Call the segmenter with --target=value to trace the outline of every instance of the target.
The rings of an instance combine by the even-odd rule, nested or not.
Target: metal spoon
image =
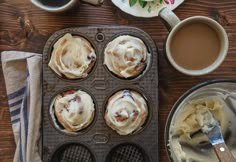
[[[216,153],[220,161],[221,162],[236,162],[236,160],[235,158],[230,151],[225,143],[222,135],[220,126],[218,122],[210,111],[203,111],[205,112],[200,112],[202,113],[198,115],[199,117],[198,119],[197,117],[198,123],[199,123],[201,127],[201,131],[205,134],[206,134]]]

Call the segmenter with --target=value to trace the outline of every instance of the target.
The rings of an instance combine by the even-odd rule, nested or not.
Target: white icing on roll
[[[111,127],[112,129],[117,131],[120,135],[126,135],[131,133],[142,128],[143,125],[146,119],[148,114],[148,110],[146,102],[142,96],[138,93],[134,91],[124,90],[116,93],[112,96],[109,98],[108,103],[106,109],[105,118],[107,125]]]
[[[119,76],[119,77],[126,78],[133,77],[138,75],[145,69],[146,65],[148,51],[143,41],[138,38],[132,36],[124,35],[125,36],[120,36],[116,38],[108,44],[105,50],[104,55],[104,63],[110,71]]]
[[[55,100],[54,106],[55,114],[59,123],[63,126],[66,130],[75,132],[80,130],[86,127],[93,121],[95,108],[94,107],[94,103],[90,95],[83,91],[78,90],[78,91],[74,90],[70,90],[58,95]]]
[[[54,70],[57,74],[61,76],[63,75],[68,78],[71,79],[83,78],[87,76],[94,64],[96,59],[96,55],[94,50],[89,42],[85,39],[81,37],[77,36],[72,36],[71,34],[67,33],[54,44],[54,48],[51,57],[49,64],[49,67]]]

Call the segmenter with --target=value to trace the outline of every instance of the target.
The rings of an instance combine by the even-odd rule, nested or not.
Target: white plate
[[[166,7],[167,7],[172,10],[179,6],[180,4],[184,2],[184,0],[154,0],[154,2],[147,2],[147,4],[143,9],[139,4],[139,0],[137,0],[136,4],[135,5],[131,7],[129,4],[129,0],[112,0],[113,3],[119,8],[123,11],[134,16],[139,17],[146,17],[146,18],[150,17],[154,17],[159,15],[160,10]]]

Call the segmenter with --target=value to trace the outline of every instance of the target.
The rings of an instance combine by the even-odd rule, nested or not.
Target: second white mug
[[[78,0],[58,0],[60,1],[56,0],[31,0],[31,4],[32,3],[36,6],[46,11],[50,12],[54,12],[58,13],[59,12],[63,12],[70,9],[74,6],[80,1]],[[103,2],[103,0],[81,0],[81,2],[83,2],[94,5],[101,5]]]

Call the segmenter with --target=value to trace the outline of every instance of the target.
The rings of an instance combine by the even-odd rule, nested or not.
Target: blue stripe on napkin
[[[18,118],[13,120],[10,122],[13,124],[15,124],[20,122],[20,118]]]
[[[20,151],[19,149],[20,153],[19,155],[20,157],[20,162],[24,162],[23,157],[23,153],[22,149],[23,151],[22,145],[22,141],[21,128],[20,129]]]
[[[10,94],[8,94],[8,101],[10,109],[10,113],[11,119],[12,124],[15,124],[20,122],[20,117],[19,113],[20,115],[23,99],[27,89],[26,86],[23,87]],[[19,117],[17,117],[18,115]]]
[[[21,117],[23,117],[23,119],[21,119],[20,127],[20,148],[19,152],[20,156],[20,162],[24,162],[26,154],[25,154],[26,152],[22,150],[27,150],[27,146],[28,132],[28,99],[29,95],[28,91],[29,85],[29,72],[27,68],[27,77],[25,89],[24,88],[24,93],[22,101],[21,108],[20,107],[21,111],[22,109],[21,114],[22,112]]]
[[[20,100],[15,102],[11,104],[9,104],[9,106],[10,108],[18,105],[22,103],[22,99],[20,99]]]
[[[15,116],[19,114],[20,114],[20,107],[16,109],[17,110],[11,111],[10,112],[11,117]]]
[[[24,141],[27,141],[28,133],[28,101],[27,103],[28,99],[28,86],[25,90],[25,92],[23,100],[23,105],[22,103],[23,107],[23,120],[24,118],[23,122],[24,120],[25,135],[26,140]],[[27,81],[28,83],[28,79],[27,77]]]
[[[11,100],[23,94],[24,94],[25,90],[26,87],[24,87],[10,94],[8,94],[8,100]]]

